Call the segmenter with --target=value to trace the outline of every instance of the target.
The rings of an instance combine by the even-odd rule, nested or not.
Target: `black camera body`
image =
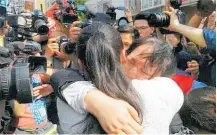
[[[32,32],[35,32],[39,34],[46,34],[49,29],[46,25],[46,17],[40,12],[35,11],[31,16],[15,15],[7,15],[8,24],[10,25],[9,31],[6,35],[4,39],[4,48],[0,48],[0,100],[7,100],[16,99],[20,103],[31,103],[33,98],[32,95],[32,75],[36,73],[45,73],[47,66],[47,61],[45,57],[30,56],[41,52],[41,45],[33,41],[32,36]],[[27,19],[31,19],[31,25],[25,23]]]
[[[14,52],[12,51],[19,52],[15,46],[13,50],[4,47],[0,47],[0,100],[8,100],[15,99],[20,103],[31,103],[33,98],[32,95],[32,81],[31,77],[33,73],[45,73],[46,71],[47,61],[45,57],[31,56],[28,55],[23,53],[18,53],[20,54],[16,56]],[[22,50],[21,48],[18,50]],[[25,50],[25,48],[22,49]]]
[[[110,16],[112,21],[115,21],[116,19],[116,12],[114,11],[118,8],[112,7],[108,7],[107,12],[106,10],[106,14]]]
[[[6,18],[7,12],[5,7],[1,6],[0,7],[0,12],[1,10],[0,15],[0,27],[1,29],[4,25],[5,20]]]
[[[148,18],[148,22],[151,27],[168,27],[170,24],[170,16],[164,14],[158,13],[152,13],[154,14],[150,14]]]
[[[58,45],[59,43],[59,48],[63,50],[63,52],[70,55],[71,54],[75,52],[76,43],[72,43],[68,37],[66,36],[61,36],[59,40],[57,40]]]
[[[152,13],[154,14],[150,14],[148,18],[148,22],[151,27],[160,27],[160,32],[163,34],[173,34],[177,32],[175,32],[163,29],[162,27],[168,27],[170,24],[170,16],[166,15],[167,14],[157,13]],[[180,0],[170,0],[171,5],[175,10],[176,8],[176,14],[180,23],[183,24],[187,23],[186,22],[186,17],[185,13],[180,10],[179,11],[181,4],[182,6],[182,1]]]
[[[32,27],[33,25],[31,32],[33,32],[37,33],[41,35],[45,35],[48,34],[49,30],[48,25],[47,27],[48,20],[46,16],[44,15],[42,11],[38,10],[34,10],[33,14],[32,15]]]
[[[32,94],[31,75],[30,67],[30,63],[26,62],[24,59],[20,59],[16,58],[16,60],[12,59],[12,58],[14,54],[9,49],[4,47],[0,47],[0,60],[1,58],[0,65],[0,100],[7,100],[16,99],[18,102],[23,103],[31,103],[32,101]]]
[[[74,7],[73,5],[73,1],[71,0],[67,0],[67,4],[64,8],[62,1],[60,0],[58,0],[56,1],[59,6],[59,9],[56,9],[55,13],[54,11],[54,18],[55,18],[60,21],[63,25],[67,26],[72,24],[73,22],[78,21],[79,17],[78,19],[78,14],[79,12],[86,13],[86,9],[85,8],[83,9],[84,8],[79,8],[79,6]]]
[[[78,28],[79,26],[82,30],[85,26],[86,27],[90,25],[92,25],[94,16],[90,14],[88,15],[87,15],[85,20],[78,25]]]
[[[9,15],[8,14],[7,19],[9,26],[20,30],[17,32],[23,32],[22,36],[23,35],[28,35],[28,33],[32,32],[33,33],[37,33],[41,35],[45,35],[48,34],[49,30],[48,25],[47,27],[48,20],[46,16],[40,11],[38,10],[34,10],[34,12],[29,14],[31,14],[31,16],[24,16],[21,14],[16,15],[18,14]],[[27,19],[33,20],[31,24],[27,24]],[[27,34],[25,34],[26,32]]]

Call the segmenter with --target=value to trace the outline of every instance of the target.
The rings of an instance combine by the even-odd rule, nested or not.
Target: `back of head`
[[[95,55],[101,55],[99,54],[103,52],[101,51],[105,51],[105,49],[109,49],[110,48],[113,52],[114,54],[112,55],[117,56],[115,60],[119,61],[119,57],[118,57],[123,46],[122,47],[122,43],[120,35],[117,30],[116,30],[112,27],[111,26],[101,22],[93,22],[93,24],[84,28],[82,32],[80,34],[77,41],[77,54],[80,59],[84,61],[85,64],[87,64],[86,58],[86,54],[88,53],[85,53],[87,50],[96,48],[96,50],[92,50],[96,53],[98,53]],[[95,39],[99,43],[95,44],[90,44],[90,38],[91,39]],[[104,49],[102,50],[98,50],[103,47]],[[92,51],[87,51],[90,52]],[[91,40],[92,41],[94,40]],[[95,52],[96,51],[98,52]]]
[[[125,77],[121,70],[120,63],[120,53],[123,47],[121,38],[119,32],[109,25],[100,22],[96,22],[91,25],[83,29],[83,30],[78,38],[77,45],[77,52],[78,58],[84,62],[87,72],[91,81],[95,84],[97,88],[106,94],[112,97],[117,99],[121,99],[126,101],[130,104],[137,110],[140,115],[141,111],[139,105],[139,99],[135,90],[130,87],[130,83],[128,81]]]
[[[181,117],[184,125],[189,127],[191,129],[197,134],[201,133],[205,131],[207,132],[216,133],[216,89],[213,87],[203,87],[205,88],[194,89],[196,90],[192,91],[187,95],[186,95],[184,104],[180,112]]]

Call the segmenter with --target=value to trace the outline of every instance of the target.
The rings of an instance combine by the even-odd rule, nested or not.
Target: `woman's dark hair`
[[[120,63],[120,53],[123,47],[123,44],[119,32],[109,25],[102,23],[98,22],[94,22],[91,26],[85,27],[78,38],[77,45],[77,52],[78,58],[82,60],[85,64],[88,75],[93,84],[100,90],[109,96],[118,99],[124,100],[134,107],[136,109],[140,116],[142,116],[142,112],[140,106],[140,102],[139,97],[134,89],[130,86],[130,82],[126,78],[124,74],[122,73]]]
[[[212,87],[205,87],[203,88],[195,89],[195,90],[190,92],[188,95],[186,95],[184,103],[182,108],[180,111],[180,115],[183,121],[184,126],[186,126],[190,128],[193,126],[193,128],[197,128],[201,130],[210,131],[208,132],[216,133],[216,88]]]
[[[169,77],[170,77],[176,72],[176,68],[177,64],[176,65],[176,60],[171,47],[166,41],[152,37],[149,37],[145,38],[141,38],[134,41],[134,42],[128,50],[126,54],[129,55],[139,46],[143,45],[147,45],[148,46],[153,47],[153,51],[151,54],[147,54],[147,56],[148,60],[144,66],[144,70],[147,67],[151,67],[155,65],[157,65],[157,69],[156,69],[155,73],[162,73],[162,76]],[[138,54],[141,55],[142,57],[142,54]],[[151,75],[154,76],[155,74]]]

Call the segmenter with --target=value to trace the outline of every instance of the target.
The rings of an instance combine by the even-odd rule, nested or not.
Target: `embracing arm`
[[[116,134],[122,132],[129,134],[134,134],[141,133],[142,128],[139,123],[139,119],[137,111],[125,101],[112,98],[106,95],[100,91],[95,88],[94,85],[89,82],[85,81],[83,77],[79,75],[77,71],[68,69],[69,70],[61,70],[53,75],[51,78],[51,84],[60,99],[65,100],[68,104],[73,110],[74,115],[72,114],[71,116],[85,116],[89,112],[95,116],[98,120],[104,130],[108,133],[112,134]],[[78,123],[82,121],[77,122],[73,121],[74,123]]]
[[[131,106],[127,103],[121,100],[117,100],[110,97],[106,95],[100,91],[95,88],[94,85],[89,82],[81,81],[72,84],[63,91],[63,95],[70,106],[76,110],[78,112],[84,114],[88,112],[94,115],[98,120],[103,129],[108,133],[112,134],[116,134],[120,132],[123,132],[127,134],[137,134],[141,133],[142,129],[142,127],[138,124],[140,120],[139,119],[137,111]]]

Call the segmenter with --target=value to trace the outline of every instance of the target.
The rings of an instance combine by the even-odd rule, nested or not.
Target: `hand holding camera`
[[[74,22],[71,26],[69,30],[69,36],[71,40],[71,41],[75,43],[77,39],[77,38],[80,33],[82,29],[79,27],[77,26],[82,23],[79,21],[75,21],[77,22]]]
[[[170,29],[168,30],[175,30],[178,26],[179,28],[180,23],[178,17],[177,16],[174,8],[170,7],[169,10],[170,11],[165,11],[164,13],[170,17],[170,23],[168,28]]]
[[[50,57],[54,56],[55,52],[58,52],[59,50],[59,46],[57,42],[56,44],[56,38],[51,38],[53,39],[49,39],[48,43],[45,50],[47,50],[45,52],[45,56]]]

